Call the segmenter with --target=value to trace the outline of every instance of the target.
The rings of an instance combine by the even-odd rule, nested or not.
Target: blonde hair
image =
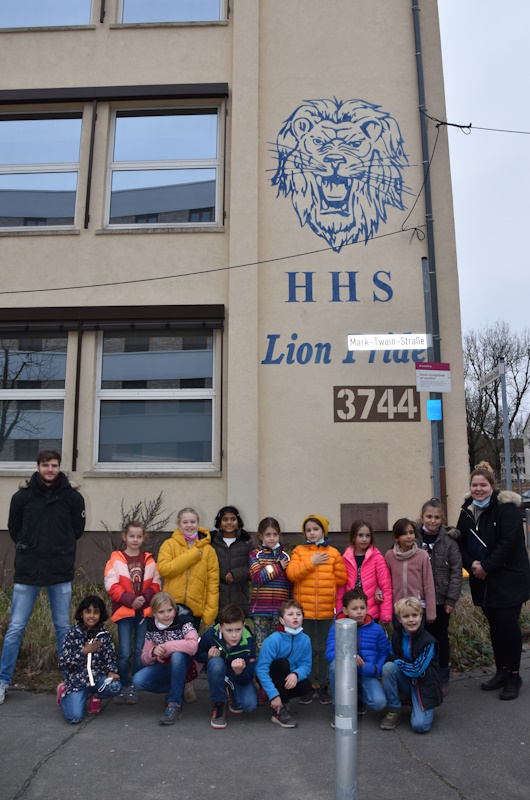
[[[168,592],[162,591],[154,595],[151,601],[150,606],[153,613],[154,614],[158,613],[157,612],[164,603],[169,603],[176,612],[177,609],[175,601],[171,595]]]
[[[406,608],[409,607],[413,609],[422,616],[423,614],[423,608],[420,601],[414,597],[406,597],[399,600],[395,603],[394,610],[397,617],[401,618]]]
[[[181,516],[186,513],[188,513],[192,514],[196,516],[198,523],[200,519],[198,512],[194,509],[190,507],[185,507],[178,512],[177,517],[177,524],[181,523],[180,522]]]
[[[476,465],[473,471],[471,472],[470,481],[476,476],[480,476],[485,477],[494,489],[495,487],[495,476],[493,468],[491,467],[489,463],[485,461],[481,461],[480,463]]]

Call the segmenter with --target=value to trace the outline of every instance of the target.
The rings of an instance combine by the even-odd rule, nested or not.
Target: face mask
[[[193,541],[198,538],[198,531],[193,534],[188,534],[182,533],[183,537],[187,540],[185,541]]]
[[[488,498],[482,501],[473,500],[473,505],[481,509],[487,507],[490,501],[491,497],[488,497]]]
[[[324,544],[325,539],[323,538],[325,537],[321,537],[318,541],[314,542],[310,542],[307,540],[306,539],[306,544],[311,544],[320,545]]]
[[[302,632],[303,628],[301,627],[294,629],[290,627],[284,625],[284,628],[285,632],[294,636],[295,636]]]

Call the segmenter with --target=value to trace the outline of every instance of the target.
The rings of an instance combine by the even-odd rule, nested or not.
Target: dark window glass
[[[0,338],[0,390],[33,389],[65,389],[67,337],[65,336],[26,339]]]
[[[63,400],[56,399],[14,400],[0,399],[0,462],[35,461],[38,451],[42,449],[57,449],[60,453],[62,446],[63,416]]]

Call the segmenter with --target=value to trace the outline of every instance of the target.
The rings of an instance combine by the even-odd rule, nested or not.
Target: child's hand
[[[242,658],[237,658],[232,661],[230,665],[237,676],[242,673],[246,666],[246,661]]]
[[[131,606],[134,610],[138,610],[142,608],[145,604],[145,598],[141,596],[137,596],[133,601],[131,605]]]
[[[277,709],[281,708],[283,704],[279,695],[276,696],[276,697],[271,700],[270,704],[272,709]]]
[[[287,690],[290,690],[295,688],[298,682],[298,678],[297,674],[292,672],[288,674],[285,680],[284,685]]]
[[[152,655],[159,660],[165,658],[165,645],[163,644],[157,644],[152,650]]]
[[[232,584],[233,582],[233,576],[231,572],[228,572],[225,576],[225,582],[228,584]]]
[[[215,646],[212,646],[208,651],[208,658],[210,659],[215,657],[219,657],[221,654],[221,650]]]
[[[377,603],[382,603],[383,601],[383,593],[381,589],[377,587],[377,589],[374,596],[374,601]]]
[[[83,654],[95,653],[102,647],[102,642],[98,640],[94,641],[90,641],[85,644],[82,650]]]
[[[357,667],[360,668],[366,666],[365,662],[361,656],[359,655],[357,655]]]
[[[323,551],[316,552],[311,558],[311,562],[316,566],[320,564],[326,563],[329,559],[329,554]]]
[[[284,554],[278,561],[278,562],[282,568],[283,569],[285,570],[289,563],[289,559]]]
[[[107,677],[108,677],[112,679],[114,681],[119,680],[119,675],[116,673],[112,671],[109,671]]]
[[[454,609],[454,606],[448,605],[450,604],[445,604],[444,609],[446,614],[450,615]]]

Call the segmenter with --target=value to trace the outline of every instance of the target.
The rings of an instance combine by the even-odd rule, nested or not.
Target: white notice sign
[[[423,333],[408,333],[404,334],[348,334],[348,350],[352,351],[359,350],[394,350],[409,349],[420,350],[427,349],[431,343],[431,336]]]
[[[428,362],[419,363],[416,363],[416,387],[417,391],[434,392],[451,392],[451,387],[450,363]]]

